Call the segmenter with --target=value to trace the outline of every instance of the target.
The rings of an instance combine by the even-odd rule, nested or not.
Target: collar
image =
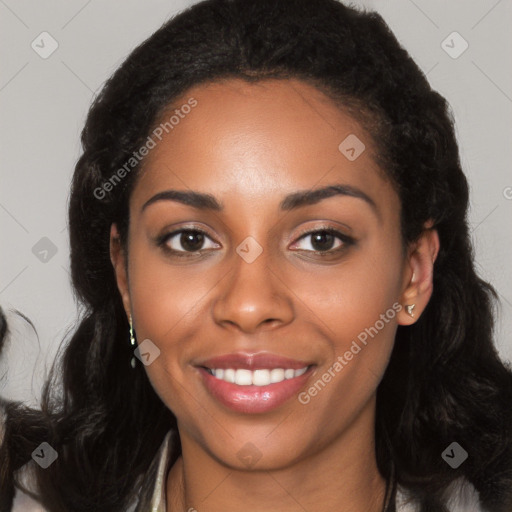
[[[157,457],[158,457],[158,466],[155,485],[152,496],[150,510],[152,512],[166,512],[166,484],[170,461],[170,442],[172,431],[169,431],[166,435],[159,449]]]

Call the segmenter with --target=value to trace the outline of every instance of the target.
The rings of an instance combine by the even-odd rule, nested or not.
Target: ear
[[[440,244],[437,230],[432,228],[433,222],[429,221],[424,225],[424,230],[416,241],[409,246],[404,276],[404,284],[400,302],[404,308],[397,314],[398,325],[410,325],[416,322],[426,307],[431,297],[433,290],[433,275],[434,263],[438,255]],[[414,306],[411,316],[407,310],[407,306]]]
[[[125,254],[121,244],[120,237],[118,232],[117,225],[113,223],[111,226],[110,235],[110,257],[115,273],[117,285],[123,302],[124,308],[128,318],[131,316],[131,308],[129,292],[128,277]]]

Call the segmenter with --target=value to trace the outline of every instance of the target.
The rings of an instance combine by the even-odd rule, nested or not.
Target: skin
[[[111,257],[127,316],[131,315],[139,343],[148,337],[162,352],[145,370],[155,390],[177,417],[183,453],[169,473],[166,486],[168,511],[195,509],[199,512],[269,511],[382,511],[385,483],[378,471],[374,451],[376,389],[386,369],[398,325],[410,325],[420,317],[432,293],[432,269],[439,247],[438,233],[427,225],[420,239],[404,249],[400,231],[400,204],[397,194],[374,161],[372,137],[313,86],[294,80],[268,80],[250,84],[236,78],[191,88],[174,105],[180,105],[192,96],[199,104],[150,152],[131,198],[127,267],[115,224],[111,231]],[[193,363],[197,360],[233,352],[269,352],[317,364],[304,390],[321,378],[364,329],[372,326],[394,304],[415,304],[414,318],[403,309],[314,397],[305,405],[294,397],[271,412],[249,415],[228,410],[208,394]],[[374,201],[375,209],[360,198],[338,195],[290,212],[279,212],[279,203],[286,194],[339,183],[357,187]],[[206,230],[202,254],[194,251],[189,259],[170,256],[154,240],[160,235],[185,227]],[[156,194],[167,189],[192,190],[213,194],[225,207],[224,212],[202,211],[174,201],[161,200],[141,211],[143,204]],[[315,254],[314,236],[301,237],[301,230],[323,229],[326,225],[354,238],[355,243],[328,257]],[[337,147],[350,134],[355,134],[367,147],[355,161],[349,161]],[[250,265],[236,253],[237,246],[249,235],[264,249],[261,255]],[[248,441],[254,445],[262,457],[250,468],[236,456]],[[187,255],[179,234],[165,244]],[[330,245],[323,241],[324,253],[345,244],[336,237]]]

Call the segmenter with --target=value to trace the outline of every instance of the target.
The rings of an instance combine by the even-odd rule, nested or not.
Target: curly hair
[[[0,450],[0,509],[10,511],[21,468],[31,459],[31,452],[44,440],[59,452],[59,459],[47,469],[34,468],[40,502],[51,512],[122,512],[140,496],[138,511],[144,509],[152,483],[148,470],[169,427],[177,431],[176,418],[155,393],[142,366],[130,368],[131,351],[127,342],[128,325],[109,255],[110,224],[118,224],[122,245],[126,244],[129,216],[128,204],[141,164],[99,199],[95,193],[140,147],[167,108],[192,86],[232,77],[250,81],[297,78],[315,86],[368,129],[378,149],[378,163],[395,187],[401,202],[401,228],[404,245],[415,241],[429,219],[440,236],[440,251],[434,266],[433,293],[426,310],[414,325],[398,327],[391,359],[377,391],[376,452],[379,471],[386,479],[394,470],[397,480],[422,512],[447,511],[447,490],[459,477],[473,484],[483,507],[492,512],[512,511],[512,371],[500,359],[493,343],[496,291],[476,274],[468,224],[468,185],[460,163],[453,121],[447,101],[431,88],[426,78],[378,14],[348,7],[335,0],[204,0],[175,16],[132,52],[104,86],[91,106],[81,138],[83,150],[73,174],[69,210],[72,283],[82,308],[78,324],[44,386],[41,411],[16,402],[1,401],[5,417],[4,437]],[[469,450],[469,459],[457,469],[450,469],[439,455],[454,439]],[[175,436],[174,456],[181,454],[179,436]],[[8,330],[2,317],[0,331],[4,339]]]

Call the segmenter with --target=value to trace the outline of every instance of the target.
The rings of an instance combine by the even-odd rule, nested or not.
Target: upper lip
[[[211,369],[250,369],[248,370],[281,368],[288,369],[300,369],[311,365],[312,363],[285,357],[275,354],[266,352],[264,353],[233,353],[221,355],[203,360],[197,363],[196,366],[205,367]]]

